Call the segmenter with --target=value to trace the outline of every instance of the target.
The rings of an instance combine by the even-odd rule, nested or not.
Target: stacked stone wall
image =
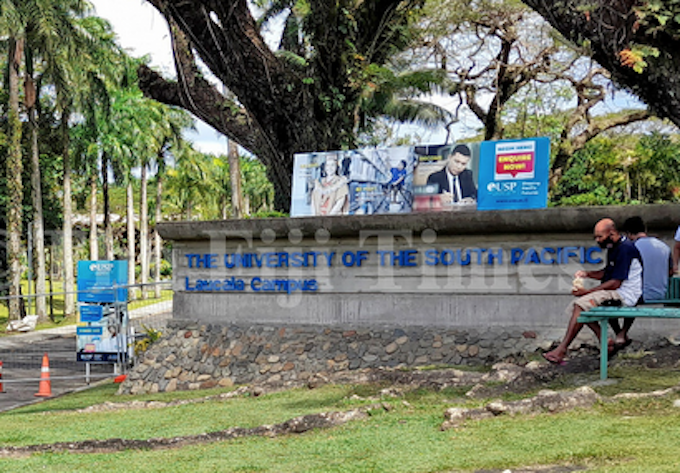
[[[301,384],[318,375],[331,377],[336,373],[363,369],[450,365],[488,365],[498,361],[521,359],[541,348],[548,348],[552,341],[542,340],[536,333],[504,328],[474,329],[439,329],[431,327],[384,328],[361,328],[309,326],[237,325],[222,326],[191,321],[174,320],[168,323],[166,334],[140,357],[121,389],[121,393],[145,393],[162,391],[191,390],[250,383],[285,384]]]

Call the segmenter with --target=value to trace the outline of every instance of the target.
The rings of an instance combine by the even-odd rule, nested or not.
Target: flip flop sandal
[[[567,364],[565,360],[564,359],[558,360],[554,359],[545,355],[547,355],[546,353],[542,353],[542,357],[547,361],[552,364],[557,365],[563,366]]]

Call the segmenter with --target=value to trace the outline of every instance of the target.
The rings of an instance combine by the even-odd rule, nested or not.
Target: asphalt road
[[[0,338],[0,360],[3,364],[2,377],[4,392],[0,394],[0,412],[43,400],[35,395],[39,390],[43,354],[48,353],[50,369],[50,384],[53,397],[87,387],[85,363],[76,361],[76,345],[75,325],[17,334]],[[167,301],[143,307],[129,312],[130,322],[138,334],[144,333],[144,326],[164,329],[167,320],[171,318],[172,304]],[[115,377],[113,364],[90,364],[90,383],[95,383],[105,379]]]
[[[4,392],[0,394],[0,412],[43,400],[35,395],[39,390],[43,354],[48,353],[52,397],[79,389],[87,386],[85,375],[86,371],[85,363],[76,361],[76,338],[74,334],[41,334],[37,331],[33,336],[23,337],[12,336],[0,338],[0,360],[3,364],[2,381]],[[112,364],[100,365],[90,364],[90,382],[94,383],[106,378],[114,376]]]

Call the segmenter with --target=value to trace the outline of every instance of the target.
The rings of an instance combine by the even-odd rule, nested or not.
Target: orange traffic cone
[[[122,374],[114,378],[114,383],[119,384],[119,383],[123,383],[126,379],[127,375],[126,374]]]
[[[48,355],[46,352],[43,357],[41,371],[41,375],[38,393],[35,394],[36,397],[52,397],[51,384],[49,370],[49,360]]]

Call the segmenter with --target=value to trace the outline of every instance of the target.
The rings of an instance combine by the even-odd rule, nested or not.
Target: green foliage
[[[159,330],[149,327],[142,323],[142,327],[144,331],[144,336],[142,339],[134,341],[134,350],[135,356],[139,357],[142,354],[149,348],[149,346],[161,338],[162,332]]]
[[[667,135],[655,133],[641,139],[636,147],[637,158],[631,166],[631,172],[638,187],[639,191],[638,199],[647,202],[668,201],[672,200],[677,201],[680,197],[680,143],[677,136],[673,139]]]
[[[673,395],[666,396],[604,402],[592,408],[561,413],[503,416],[467,422],[459,428],[441,432],[444,410],[451,407],[478,407],[483,401],[467,401],[458,390],[419,389],[406,392],[403,398],[381,400],[388,409],[368,397],[379,396],[382,385],[326,385],[314,390],[296,389],[276,392],[256,397],[237,397],[230,399],[204,399],[227,390],[191,391],[133,396],[115,395],[117,386],[112,383],[1,414],[0,443],[5,446],[31,445],[94,439],[132,438],[137,439],[168,438],[212,432],[237,426],[246,427],[279,423],[300,415],[367,407],[370,413],[368,418],[331,429],[318,429],[306,433],[272,438],[252,437],[158,450],[131,450],[112,453],[52,453],[18,457],[9,456],[0,460],[6,471],[91,471],[93,466],[113,472],[130,472],[130,465],[144,465],[145,471],[172,472],[176,471],[357,472],[489,471],[541,469],[568,470],[581,467],[594,471],[621,472],[677,472],[679,457],[680,413],[673,406]],[[669,370],[633,369],[619,370],[621,377],[617,384],[595,388],[603,395],[668,388],[677,385],[677,374]],[[108,402],[191,400],[200,402],[162,408],[75,411]]]
[[[248,218],[254,219],[275,218],[282,218],[289,217],[289,214],[278,211],[258,211],[248,216]]]
[[[655,132],[649,135],[636,135],[625,137],[618,135],[597,138],[588,143],[585,148],[575,153],[568,168],[551,196],[551,205],[606,205],[637,204],[676,201],[680,200],[680,144],[677,138]]]
[[[172,276],[172,264],[167,259],[161,259],[161,264],[160,273],[162,278],[168,278]],[[151,263],[150,270],[151,274],[154,274],[156,262],[155,261]]]
[[[649,0],[638,2],[635,9],[640,25],[645,29],[647,33],[653,36],[666,36],[676,40],[680,39],[680,0]]]
[[[260,162],[254,159],[246,157],[241,157],[240,161],[242,180],[242,191],[250,203],[250,210],[254,213],[273,210],[274,194],[274,188],[267,176],[267,171],[264,165]]]
[[[569,166],[552,195],[551,199],[554,205],[611,205],[623,202],[624,198],[626,178],[621,165],[620,156],[613,140],[604,138],[590,141],[584,149],[576,153],[572,158]]]

